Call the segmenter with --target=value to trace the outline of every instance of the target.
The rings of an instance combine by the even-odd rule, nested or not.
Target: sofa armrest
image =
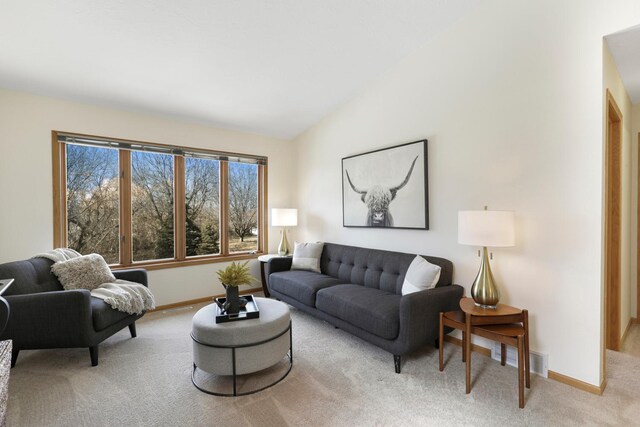
[[[409,351],[413,350],[428,341],[437,339],[438,335],[439,321],[439,313],[449,311],[460,310],[459,303],[465,290],[459,285],[450,285],[421,291],[403,296],[400,301],[400,333],[407,342],[410,347]]]
[[[268,261],[267,266],[267,278],[271,274],[277,272],[283,271],[287,271],[291,269],[292,261],[292,257],[276,257],[278,258],[273,258]]]
[[[90,291],[83,289],[77,289],[8,296],[6,297],[11,311],[7,326],[1,339],[13,339],[15,349],[30,348],[58,348],[90,345],[90,336],[93,330],[92,313]]]
[[[136,269],[132,269],[118,270],[112,272],[117,279],[125,280],[141,284],[148,287],[148,283],[147,270],[140,268]]]

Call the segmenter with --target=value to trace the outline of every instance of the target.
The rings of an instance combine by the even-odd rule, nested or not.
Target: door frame
[[[604,294],[605,348],[618,351],[620,348],[621,260],[621,221],[622,217],[621,206],[622,184],[621,180],[622,130],[622,124],[623,116],[611,93],[607,90],[606,97],[605,168],[605,197],[604,254],[604,270],[605,290]]]
[[[636,238],[636,255],[635,253],[637,271],[636,272],[636,310],[635,323],[640,323],[640,132],[637,136],[638,144],[638,157],[636,161],[637,167],[637,196],[636,229],[637,233]]]

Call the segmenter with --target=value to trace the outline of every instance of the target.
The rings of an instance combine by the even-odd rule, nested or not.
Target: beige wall
[[[605,42],[603,46],[603,79],[605,92],[609,90],[622,114],[621,179],[621,239],[621,285],[620,337],[623,335],[631,319],[632,299],[632,292],[636,285],[635,274],[635,249],[636,242],[634,217],[637,213],[632,204],[632,195],[634,186],[632,180],[632,146],[637,145],[632,142],[632,103],[621,79],[614,60]],[[607,122],[603,122],[605,127]]]
[[[549,369],[597,386],[601,384],[602,261],[603,247],[603,79],[602,36],[636,24],[640,4],[632,1],[615,2],[615,9],[606,1],[558,2],[549,0],[534,2],[489,0],[453,28],[402,61],[369,88],[297,139],[298,174],[297,199],[305,239],[326,241],[441,256],[451,259],[455,266],[455,281],[468,290],[480,264],[474,248],[457,244],[457,214],[458,210],[489,208],[515,210],[517,217],[517,246],[494,250],[493,270],[502,290],[502,302],[530,309],[533,350],[549,354]],[[341,157],[423,138],[429,139],[429,201],[431,230],[427,231],[358,229],[341,227]]]
[[[93,106],[0,89],[0,194],[2,198],[0,209],[0,262],[22,259],[52,248],[53,221],[52,214],[51,130],[57,130],[170,144],[214,149],[269,156],[269,207],[285,207],[290,205],[291,195],[289,184],[292,180],[290,166],[292,159],[290,142],[209,127],[161,117]],[[150,287],[156,297],[157,303],[161,305],[223,293],[215,274],[215,270],[225,265],[218,264],[149,271]],[[278,230],[271,227],[269,243],[271,250],[275,251],[278,241]],[[252,261],[253,274],[258,275],[257,261]]]

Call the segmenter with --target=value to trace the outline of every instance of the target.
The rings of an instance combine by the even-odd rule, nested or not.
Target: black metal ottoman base
[[[231,349],[232,359],[232,393],[220,393],[209,390],[198,384],[196,377],[196,371],[199,369],[194,362],[191,379],[194,386],[199,390],[205,393],[217,396],[230,397],[249,395],[262,391],[275,385],[282,381],[291,371],[293,363],[292,340],[292,330],[290,321],[288,328],[281,333],[271,338],[259,342],[235,346],[218,346],[205,343],[199,341],[192,336],[192,339],[199,344],[207,347]],[[279,338],[287,332],[289,333],[289,350],[283,359],[288,359],[288,366],[286,372],[275,381],[265,386],[256,389],[238,393],[237,388],[237,382],[238,376],[236,372],[236,349],[240,348],[255,347],[269,342]],[[217,375],[202,370],[200,371],[205,372],[211,375]],[[251,375],[249,373],[245,375]]]

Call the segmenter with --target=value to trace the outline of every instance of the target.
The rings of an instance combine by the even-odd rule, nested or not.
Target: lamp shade
[[[514,212],[508,211],[498,211],[479,210],[475,211],[458,211],[458,243],[468,245],[488,247],[506,247],[515,245],[514,216]]]
[[[272,211],[272,226],[297,226],[297,209],[289,209],[273,208]]]

